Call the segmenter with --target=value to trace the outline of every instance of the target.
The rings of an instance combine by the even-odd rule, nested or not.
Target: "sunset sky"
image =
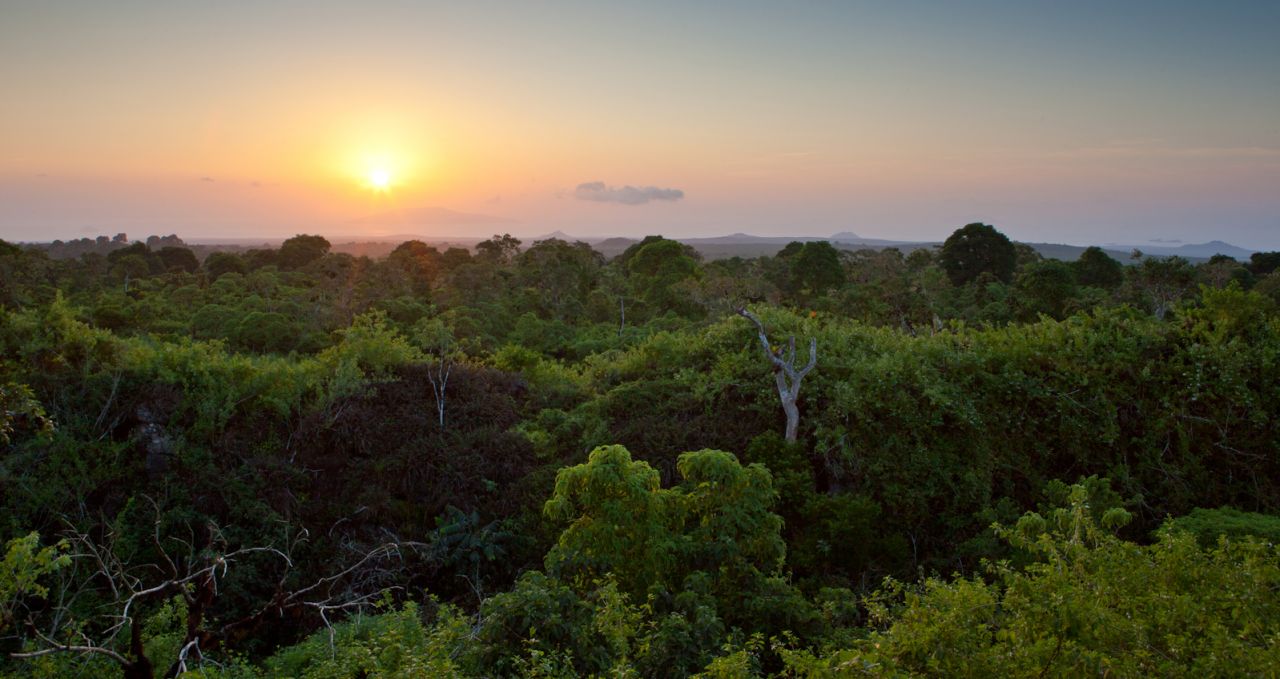
[[[603,2],[85,2],[0,0],[0,238],[19,240],[178,233],[185,238],[412,233],[428,236],[479,236],[508,231],[526,238],[558,229],[579,236],[772,234],[823,235],[849,230],[874,238],[938,240],[969,221],[989,222],[1018,240],[1085,244],[1223,240],[1254,249],[1280,249],[1280,2],[1192,2]]]

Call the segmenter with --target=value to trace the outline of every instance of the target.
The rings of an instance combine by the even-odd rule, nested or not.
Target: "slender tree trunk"
[[[452,368],[452,362],[442,357],[436,365],[428,369],[427,374],[435,398],[440,431],[443,432],[445,427],[446,395],[447,384]]]
[[[780,400],[786,417],[785,438],[788,442],[793,442],[797,440],[799,421],[800,415],[796,400],[798,393],[793,395],[790,391],[783,388],[783,373],[779,370],[776,374],[779,385]]]
[[[796,357],[795,336],[789,337],[788,350],[774,349],[770,344],[762,322],[744,307],[738,310],[738,314],[752,321],[756,326],[759,340],[767,357],[773,365],[777,391],[786,417],[785,439],[789,442],[797,441],[800,414],[797,403],[802,380],[816,366],[817,354],[816,337],[810,340],[808,364],[798,370],[795,365]]]
[[[130,652],[134,659],[128,663],[122,666],[123,675],[124,679],[154,679],[154,669],[152,663],[146,655],[142,639],[141,623],[136,617],[131,621],[130,642]]]

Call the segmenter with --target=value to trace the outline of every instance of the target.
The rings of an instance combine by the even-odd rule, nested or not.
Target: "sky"
[[[501,231],[528,238],[557,229],[576,236],[826,235],[847,230],[874,239],[939,240],[970,221],[988,222],[1019,241],[1085,244],[1223,240],[1251,249],[1280,249],[1280,1],[954,2],[484,2],[95,2],[0,0],[0,239],[33,241],[128,233],[132,239],[172,232],[190,240],[320,233],[331,237],[400,234],[483,237]]]

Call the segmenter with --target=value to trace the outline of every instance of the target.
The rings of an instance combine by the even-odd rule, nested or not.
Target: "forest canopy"
[[[1195,263],[1175,257],[1118,261],[1093,247],[1074,263],[1042,258],[985,224],[968,224],[937,250],[842,249],[825,242],[793,243],[774,256],[708,261],[685,243],[651,235],[610,261],[586,243],[495,236],[471,250],[406,241],[381,260],[334,252],[324,237],[303,234],[274,249],[199,253],[175,239],[101,239],[61,256],[0,241],[0,675],[21,677],[708,676],[1266,676],[1280,665],[1280,276],[1277,253]]]

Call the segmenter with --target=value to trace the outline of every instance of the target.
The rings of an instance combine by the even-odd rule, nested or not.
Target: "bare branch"
[[[797,402],[802,379],[816,366],[817,356],[816,338],[811,338],[809,349],[809,361],[802,369],[796,370],[796,342],[794,336],[789,336],[784,360],[784,351],[780,349],[775,350],[770,343],[764,326],[760,319],[744,307],[740,307],[737,311],[738,315],[748,319],[756,326],[757,336],[766,355],[774,367],[776,384],[780,400],[787,419],[785,434],[788,441],[796,441],[799,419]]]
[[[38,651],[10,653],[10,658],[21,659],[33,658],[60,652],[85,653],[95,653],[105,655],[111,658],[121,665],[130,665],[130,661],[118,653],[110,649],[90,644],[82,645],[74,645],[62,644],[45,635],[38,630],[33,629],[34,634],[43,642],[49,646]]]

